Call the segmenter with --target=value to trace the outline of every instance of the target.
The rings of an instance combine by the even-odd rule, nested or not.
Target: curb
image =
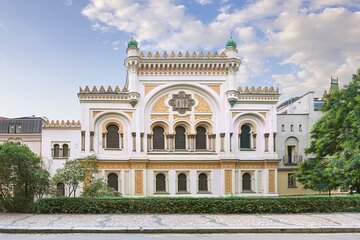
[[[114,233],[123,234],[127,233],[136,234],[168,234],[172,233],[181,234],[203,234],[226,233],[360,233],[360,227],[317,227],[311,228],[308,227],[304,228],[298,227],[290,228],[292,227],[284,228],[272,227],[264,228],[238,228],[234,227],[224,228],[149,228],[140,228],[135,227],[133,228],[123,228],[119,227],[115,228],[96,228],[84,227],[62,228],[53,228],[31,227],[19,228],[5,227],[0,229],[0,233],[12,233],[27,234],[56,233],[61,234],[84,233]]]

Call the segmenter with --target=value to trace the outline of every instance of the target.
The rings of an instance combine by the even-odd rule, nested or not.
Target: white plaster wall
[[[49,171],[52,176],[56,173],[56,169],[61,168],[66,160],[67,159],[52,159],[52,142],[69,142],[70,154],[69,159],[77,159],[80,155],[81,145],[80,141],[81,135],[80,129],[52,128],[44,128],[42,132],[42,157],[45,168]]]

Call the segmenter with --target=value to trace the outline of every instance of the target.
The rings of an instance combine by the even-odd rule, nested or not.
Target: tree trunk
[[[331,189],[329,189],[328,191],[328,195],[330,198],[331,194]]]

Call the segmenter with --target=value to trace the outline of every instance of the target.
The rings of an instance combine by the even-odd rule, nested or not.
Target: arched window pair
[[[241,131],[239,135],[239,146],[240,150],[251,149],[255,150],[256,148],[256,135],[257,134],[253,133],[253,127],[249,124],[243,124],[240,129]]]
[[[59,144],[54,144],[53,149],[53,156],[54,158],[58,158],[62,157],[64,158],[68,158],[70,154],[69,149],[69,145],[67,144],[63,144],[61,149]]]
[[[123,136],[121,132],[120,134],[120,128],[117,124],[113,123],[110,124],[106,126],[106,133],[103,133],[103,147],[109,149],[119,149],[123,148]]]

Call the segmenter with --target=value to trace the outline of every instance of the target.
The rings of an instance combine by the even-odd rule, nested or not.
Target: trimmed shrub
[[[91,213],[95,214],[100,213],[139,214],[151,213],[166,214],[215,214],[272,213],[318,213],[341,212],[360,212],[360,196],[332,197],[326,197],[320,196],[318,197],[289,197],[267,198],[247,198],[235,197],[213,198],[159,198],[161,197],[147,198],[52,198],[42,199],[37,202],[33,209],[33,213]]]

